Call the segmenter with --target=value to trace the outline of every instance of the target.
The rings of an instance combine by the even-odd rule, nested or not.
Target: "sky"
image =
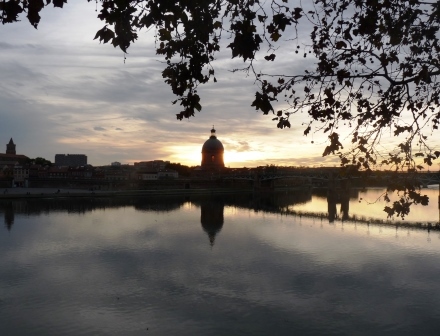
[[[17,153],[33,158],[40,157],[53,161],[55,154],[87,154],[89,164],[100,166],[116,161],[124,164],[152,160],[164,160],[193,166],[200,165],[202,144],[208,139],[213,124],[225,149],[224,160],[227,167],[252,167],[270,164],[302,166],[339,165],[336,157],[321,157],[328,137],[312,134],[307,137],[303,135],[304,128],[302,116],[294,116],[291,129],[278,130],[272,116],[265,116],[251,107],[256,89],[253,78],[241,73],[233,73],[229,70],[243,66],[242,61],[231,59],[230,48],[219,54],[214,64],[218,82],[204,85],[199,89],[203,108],[194,118],[178,121],[175,115],[182,109],[170,103],[175,99],[169,86],[164,83],[161,72],[164,67],[163,60],[155,54],[154,30],[140,32],[138,41],[129,48],[126,61],[121,50],[108,44],[101,44],[93,38],[103,24],[96,16],[95,3],[84,1],[69,2],[63,9],[47,7],[41,13],[42,18],[37,31],[32,27],[24,16],[19,23],[7,24],[0,27],[0,152],[4,152],[11,136],[17,146]],[[274,64],[276,72],[292,72],[297,67],[304,69],[304,61],[296,61],[292,56],[292,44],[286,43],[284,49],[278,51],[276,63],[262,63],[266,68]]]

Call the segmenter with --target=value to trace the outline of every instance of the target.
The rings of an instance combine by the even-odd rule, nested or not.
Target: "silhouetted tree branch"
[[[439,41],[440,1],[396,0],[315,0],[308,2],[280,0],[259,1],[255,0],[99,0],[101,8],[97,17],[106,24],[96,34],[95,38],[104,43],[110,43],[126,52],[130,45],[138,39],[138,31],[152,27],[156,30],[157,54],[162,56],[167,64],[161,75],[177,97],[173,104],[179,103],[183,109],[177,115],[178,119],[189,118],[202,109],[198,86],[216,80],[214,67],[216,56],[222,49],[229,49],[233,58],[241,58],[245,64],[242,70],[255,75],[257,87],[252,106],[264,114],[274,114],[273,119],[281,129],[290,127],[299,113],[306,113],[309,119],[304,125],[304,133],[321,132],[329,134],[329,143],[322,155],[339,155],[342,165],[348,165],[367,170],[383,165],[389,169],[414,173],[433,163],[440,155],[429,143],[429,137],[436,134],[440,120],[440,85],[440,46]],[[40,10],[51,3],[56,7],[63,7],[65,0],[11,0],[0,2],[1,23],[15,22],[23,12],[34,27],[38,27]],[[275,74],[263,72],[257,67],[263,62],[276,62],[278,54],[286,47],[296,46],[292,56],[292,65],[304,61],[304,67],[294,67],[298,73]],[[385,155],[377,149],[385,130],[391,132],[399,143]],[[415,186],[405,185],[402,190],[407,205],[418,200]],[[341,147],[342,132],[349,132],[352,145]],[[387,213],[400,215],[406,212],[405,207],[395,207]]]

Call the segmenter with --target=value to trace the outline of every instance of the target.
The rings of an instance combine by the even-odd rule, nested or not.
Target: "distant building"
[[[111,166],[121,166],[121,163],[116,161],[114,162],[113,163],[112,161]]]
[[[158,179],[175,179],[179,177],[179,175],[177,171],[169,169],[164,169],[166,170],[162,170],[157,173],[158,177]]]
[[[139,169],[145,171],[157,172],[161,170],[164,170],[166,166],[171,162],[169,161],[158,160],[155,160],[151,161],[147,161],[135,162],[134,165],[136,169]]]
[[[217,139],[216,134],[216,129],[212,128],[210,137],[204,144],[202,148],[202,153],[201,170],[220,170],[225,167],[223,158],[224,152],[224,148],[221,142]]]
[[[173,179],[177,179],[179,176],[178,172],[174,170],[168,169],[166,169],[161,171],[155,172],[157,171],[150,172],[146,171],[138,174],[138,179],[141,180],[154,180]]]
[[[55,157],[55,165],[58,166],[69,166],[74,167],[83,166],[87,165],[87,156],[83,154],[56,154]]]
[[[13,165],[18,163],[19,164],[25,164],[27,160],[28,162],[28,157],[24,155],[16,154],[16,146],[14,143],[12,137],[9,142],[6,146],[6,153],[3,153],[5,154],[0,153],[0,163],[3,164],[9,164]]]
[[[14,143],[12,137],[9,142],[6,146],[6,154],[16,155],[16,145]]]
[[[27,182],[29,178],[30,165],[16,165],[13,167],[13,171],[14,183],[16,186],[27,187]]]
[[[138,179],[141,180],[158,180],[158,173],[156,172],[143,172],[138,175]]]
[[[45,177],[47,178],[54,179],[66,179],[70,177],[72,177],[68,167],[58,167],[54,166],[56,167],[49,167],[45,173]]]

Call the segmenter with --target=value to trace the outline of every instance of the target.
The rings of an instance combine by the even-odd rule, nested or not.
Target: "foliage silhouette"
[[[51,161],[41,157],[39,157],[32,159],[28,159],[26,163],[29,164],[34,165],[32,164],[44,166],[49,166],[49,167],[53,165]]]
[[[315,0],[308,2],[280,0],[170,0],[95,0],[102,6],[97,17],[106,24],[94,36],[102,43],[109,43],[125,52],[137,40],[139,30],[153,27],[156,31],[157,54],[162,56],[167,63],[161,75],[177,97],[173,104],[179,103],[183,109],[177,115],[177,119],[189,118],[202,109],[201,99],[197,91],[198,85],[217,80],[214,67],[216,56],[222,49],[229,49],[233,58],[243,59],[243,68],[232,71],[243,71],[254,76],[257,90],[251,105],[264,114],[273,114],[278,128],[289,128],[299,113],[307,114],[309,120],[303,125],[305,136],[312,132],[322,132],[329,135],[329,142],[322,155],[339,155],[342,165],[368,171],[381,165],[388,169],[416,174],[440,156],[440,152],[431,147],[428,140],[437,133],[440,121],[440,60],[439,28],[440,22],[440,2],[412,0]],[[15,22],[25,12],[30,23],[36,28],[40,20],[40,11],[51,3],[56,7],[63,7],[67,0],[11,0],[0,2],[1,23]],[[411,184],[389,190],[402,190],[402,202],[385,210],[390,215],[404,215],[411,203],[426,202],[417,190],[417,179],[413,177]],[[264,72],[257,67],[265,62],[277,62],[277,57],[286,46],[296,48],[291,57],[292,73],[281,74]],[[385,154],[377,149],[385,130],[395,136],[396,145]],[[343,129],[348,129],[352,144],[343,151],[341,142]],[[304,67],[294,67],[304,58]],[[226,39],[229,44],[221,44]]]

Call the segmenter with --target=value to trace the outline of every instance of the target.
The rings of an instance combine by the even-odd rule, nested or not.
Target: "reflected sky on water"
[[[439,232],[370,225],[280,214],[275,210],[302,204],[315,197],[308,191],[288,194],[212,196],[157,198],[11,201],[0,203],[5,225],[0,231],[0,324],[4,335],[291,335],[295,333],[299,335],[437,335],[440,315],[440,241]]]
[[[380,219],[387,220],[386,214],[383,210],[385,206],[391,206],[392,202],[398,200],[397,193],[390,194],[391,203],[385,203],[383,197],[386,189],[380,188],[370,188],[365,190],[359,189],[351,189],[349,192],[350,203],[349,210],[350,215],[358,218],[373,219]],[[411,206],[409,214],[403,220],[397,216],[391,219],[395,221],[418,222],[424,222],[439,223],[440,216],[438,202],[439,191],[437,187],[432,189],[422,189],[421,194],[429,196],[429,204],[425,206],[419,204]],[[293,204],[288,208],[296,211],[311,212],[327,212],[328,202],[327,189],[315,190],[310,200],[301,204]],[[337,207],[337,211],[340,212],[341,204],[339,201]]]

